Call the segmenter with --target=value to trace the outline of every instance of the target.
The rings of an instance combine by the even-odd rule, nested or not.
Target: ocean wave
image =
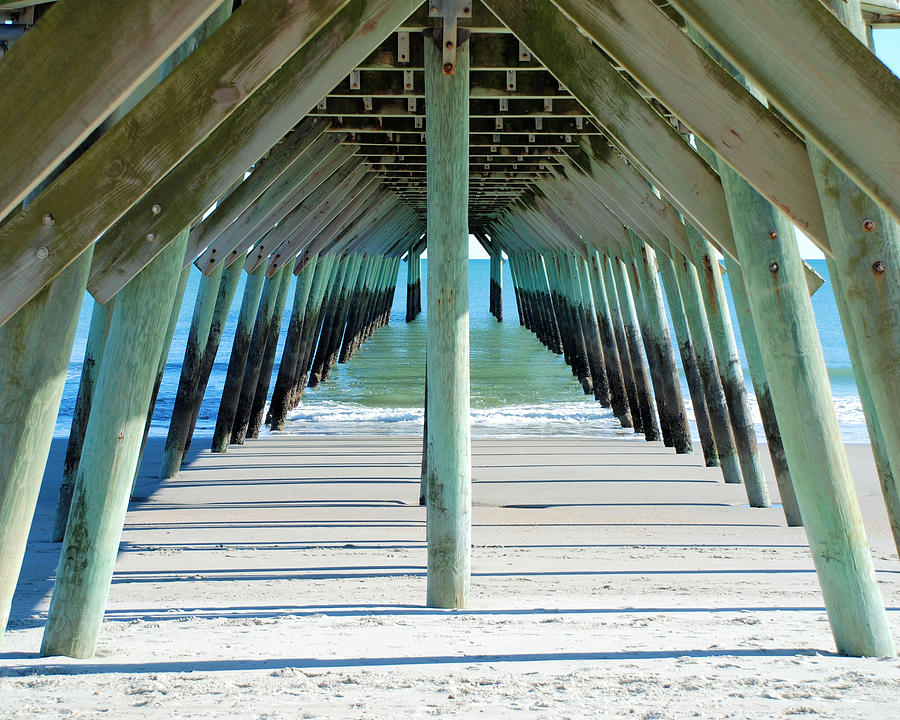
[[[632,436],[634,432],[622,428],[610,411],[596,403],[584,402],[545,403],[483,408],[472,408],[470,414],[473,436],[507,437],[535,435],[618,436]],[[284,432],[291,434],[313,433],[330,434],[366,434],[374,432],[385,432],[393,434],[418,434],[422,432],[424,413],[422,408],[402,408],[371,406],[354,403],[331,401],[319,401],[314,404],[302,405],[289,414]]]

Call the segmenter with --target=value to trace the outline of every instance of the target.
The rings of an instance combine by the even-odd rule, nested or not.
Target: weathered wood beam
[[[427,603],[431,607],[459,608],[468,605],[471,553],[471,447],[469,417],[468,262],[468,129],[469,43],[456,41],[457,63],[454,74],[443,73],[441,48],[434,38],[425,38],[426,102],[428,118],[428,234],[429,240],[427,358],[428,394],[428,464],[426,481],[428,566]]]
[[[799,137],[695,44],[649,0],[614,0],[610,2],[595,0],[552,0],[556,5],[573,19],[590,37],[675,114],[760,192],[790,217],[820,247],[828,245],[827,234],[804,143]]]
[[[294,6],[284,0],[263,0],[243,6],[218,30],[185,59],[160,85],[66,170],[28,207],[10,216],[0,230],[0,264],[10,272],[9,280],[0,289],[0,323],[5,320],[107,230],[120,216],[194,148],[333,15],[337,7],[315,9]],[[154,245],[161,239],[154,231],[141,234],[144,245]],[[183,222],[165,241],[170,241],[186,226]],[[235,180],[230,176],[222,189]]]
[[[353,158],[354,148],[347,146],[339,146],[327,137],[321,138],[302,154],[295,172],[285,173],[275,182],[252,204],[217,236],[208,245],[194,263],[203,272],[208,274],[221,262],[230,262],[247,250],[256,240],[276,225],[300,202]]]
[[[64,655],[81,658],[93,656],[106,603],[131,489],[154,378],[157,369],[172,300],[181,272],[181,261],[187,236],[185,231],[180,241],[174,243],[141,273],[141,277],[117,298],[85,440],[41,649],[43,655]]]
[[[295,54],[289,67],[307,71],[285,79],[292,93],[283,92],[256,97],[270,112],[253,111],[252,117],[240,116],[249,125],[239,128],[229,125],[226,136],[262,138],[270,131],[255,159],[278,140],[342,75],[394,28],[399,20],[419,4],[413,0],[354,0],[310,13],[305,5],[282,13],[273,11],[274,0],[242,6],[233,18],[216,36],[215,53],[208,47],[213,39],[203,44],[207,51],[172,75],[170,89],[186,99],[176,102],[166,88],[159,88],[152,104],[149,99],[139,107],[154,132],[138,149],[155,161],[147,168],[137,159],[131,138],[118,136],[123,146],[121,154],[109,145],[95,145],[80,173],[65,173],[51,199],[66,199],[64,221],[50,228],[42,225],[43,210],[16,223],[14,217],[0,232],[17,240],[2,244],[6,256],[31,272],[17,274],[18,283],[8,284],[0,294],[0,311],[7,296],[13,306],[32,293],[111,224],[245,99],[250,88],[270,76],[285,60],[280,51]],[[106,172],[109,156],[134,159],[127,167],[141,167],[141,173],[123,194],[122,177],[110,178]],[[107,196],[102,214],[94,218],[94,204],[75,197],[80,186],[94,195],[112,185],[120,189],[114,200]],[[203,67],[219,51],[226,56],[234,55],[236,68],[219,73],[203,71]],[[34,269],[34,251],[52,240],[56,241],[51,263]],[[229,88],[237,76],[243,89],[215,94],[225,76]],[[261,63],[249,62],[253,45],[271,50],[259,52]],[[154,222],[160,222],[164,213],[154,217],[151,205],[146,216],[148,232]],[[129,122],[120,124],[131,133],[139,116],[134,115]],[[277,131],[262,121],[272,121],[272,112],[278,115]],[[320,33],[315,21],[332,19]],[[171,240],[154,232],[156,243]],[[296,52],[314,34],[314,42]],[[231,176],[224,183],[225,188],[237,178]],[[192,118],[190,123],[180,122],[183,115]],[[258,23],[256,14],[265,16]]]
[[[601,51],[547,0],[487,0],[487,4],[571,91],[617,144],[657,186],[664,190],[695,223],[714,236],[728,223],[727,212],[724,216],[721,185],[714,171],[700,158],[680,135],[641,98],[634,89],[608,62]],[[688,206],[678,200],[688,196],[693,202]]]
[[[369,175],[358,183],[340,202],[335,195],[335,202],[325,201],[328,207],[320,207],[326,213],[322,215],[316,213],[303,222],[282,245],[275,249],[269,257],[266,274],[269,278],[282,265],[290,263],[300,252],[307,252],[311,255],[316,255],[324,244],[342,230],[357,213],[362,211],[371,212],[369,200],[379,188],[380,183],[377,177]]]
[[[291,210],[278,224],[257,241],[247,260],[245,268],[250,272],[263,263],[270,253],[277,248],[296,230],[322,207],[332,196],[335,200],[344,195],[367,174],[367,166],[356,164],[352,159],[335,172]]]
[[[326,126],[315,119],[306,119],[253,168],[252,174],[218,203],[214,211],[204,220],[192,228],[189,238],[184,264],[190,264],[210,242],[218,236],[280,178],[287,173],[293,174],[297,172],[294,164],[300,162],[311,145],[317,141]]]
[[[0,97],[0,214],[0,221],[84,140],[217,8],[223,0],[166,0],[150,4],[137,0],[123,0],[112,5],[98,0],[88,1],[62,0],[9,50],[0,66],[0,86],[6,89]]]
[[[778,0],[759,0],[751,4],[738,0],[672,0],[672,4],[801,130],[809,142],[814,142],[849,176],[896,219],[900,221],[900,121],[900,80],[818,0],[795,0],[788,5]]]

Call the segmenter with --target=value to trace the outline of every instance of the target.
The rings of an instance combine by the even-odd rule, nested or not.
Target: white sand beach
[[[421,438],[268,436],[218,456],[197,448],[178,478],[161,485],[155,479],[159,441],[152,442],[127,519],[97,657],[87,661],[38,657],[58,547],[46,541],[65,440],[55,441],[10,626],[0,650],[0,718],[378,718],[411,717],[660,718],[896,718],[900,701],[900,659],[837,657],[802,528],[786,528],[779,508],[749,509],[742,487],[722,485],[718,470],[704,468],[700,454],[680,457],[658,444],[635,440],[529,439],[474,441],[472,608],[460,612],[425,608],[425,510],[417,505]],[[900,641],[900,571],[867,445],[848,445],[879,580],[896,641]]]

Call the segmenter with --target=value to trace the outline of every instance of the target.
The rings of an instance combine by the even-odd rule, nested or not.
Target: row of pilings
[[[245,281],[216,427],[213,451],[224,451],[229,444],[258,436],[263,422],[280,430],[307,385],[325,381],[336,363],[348,361],[371,334],[389,321],[400,257],[351,253],[320,255],[282,267],[266,278],[263,265],[245,274],[243,256],[226,267],[225,262],[200,279],[160,472],[163,479],[176,475],[188,451],[221,340],[243,273]],[[127,506],[133,490],[148,425],[186,287],[189,269],[181,269],[186,233],[111,302],[94,307],[54,523],[53,540],[64,542],[42,652],[87,657],[93,654]],[[278,371],[274,373],[279,336],[293,275],[295,268],[296,280],[287,334]],[[120,446],[106,453],[97,436],[117,432]],[[148,408],[125,423],[120,419],[134,407]],[[273,375],[275,382],[268,417],[264,413]],[[4,585],[4,602],[14,589],[14,578]],[[2,618],[5,625],[8,602]]]

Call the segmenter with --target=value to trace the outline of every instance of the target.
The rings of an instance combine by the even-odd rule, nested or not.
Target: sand
[[[802,529],[785,528],[780,509],[750,509],[741,486],[728,486],[696,456],[678,456],[657,444],[628,440],[548,439],[476,440],[474,444],[473,572],[471,610],[454,612],[425,609],[425,511],[417,505],[420,439],[269,436],[219,456],[197,451],[177,479],[160,486],[154,478],[160,443],[149,448],[136,501],[129,510],[97,657],[87,661],[37,656],[59,547],[46,541],[65,441],[56,441],[9,629],[0,650],[0,718],[204,718],[585,717],[668,718],[888,718],[900,715],[900,659],[849,659],[836,655]],[[867,446],[848,446],[879,579],[896,640],[900,643],[900,573]]]

